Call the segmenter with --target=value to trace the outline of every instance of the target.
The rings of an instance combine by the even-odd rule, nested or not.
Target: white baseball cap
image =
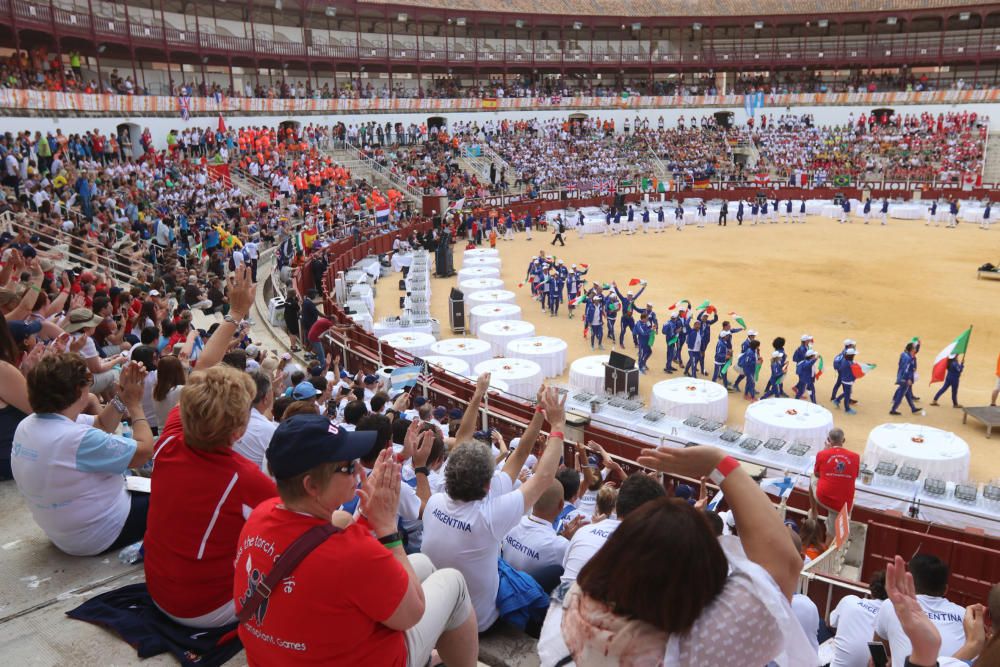
[[[749,336],[754,336],[758,335],[758,332],[756,330],[750,329],[749,329],[746,334],[749,338]]]
[[[722,337],[729,337],[732,333],[728,330],[723,330],[719,332],[719,336]]]
[[[811,349],[807,351],[806,356],[808,357],[817,356],[818,354],[815,350]]]
[[[855,341],[852,339],[848,338],[843,341],[844,346],[851,346],[855,345]]]
[[[778,358],[782,357],[783,352],[775,350],[772,354],[772,358]]]
[[[807,341],[812,340],[811,336],[807,334],[803,334],[800,339],[803,343]]]
[[[156,297],[160,296],[160,292],[158,290],[154,289],[147,294],[152,297]]]
[[[846,350],[845,351],[845,355],[849,355],[851,356],[856,355],[856,349],[852,347],[851,347]]]

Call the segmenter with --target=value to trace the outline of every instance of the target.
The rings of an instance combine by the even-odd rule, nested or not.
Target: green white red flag
[[[971,327],[966,330],[939,352],[935,359],[930,384],[943,381],[946,375],[949,355],[961,355],[966,352],[971,332]]]

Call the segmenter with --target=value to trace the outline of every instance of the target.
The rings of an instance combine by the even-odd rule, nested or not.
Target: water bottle
[[[118,560],[123,564],[130,565],[142,561],[144,556],[143,547],[143,541],[139,541],[125,547],[118,553]]]

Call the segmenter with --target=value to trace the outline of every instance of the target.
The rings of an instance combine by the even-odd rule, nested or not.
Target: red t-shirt
[[[814,473],[818,478],[815,494],[820,503],[827,507],[838,511],[846,504],[853,506],[855,490],[855,481],[859,474],[860,462],[860,455],[843,447],[830,447],[818,452],[816,459]]]
[[[330,329],[333,325],[332,321],[324,317],[320,317],[310,328],[307,334],[307,340],[310,342],[316,342],[320,341],[323,334]]]
[[[405,666],[408,658],[403,633],[381,624],[395,612],[408,588],[408,573],[392,554],[372,536],[369,529],[355,523],[341,533],[333,535],[303,559],[283,585],[278,586],[253,617],[238,627],[249,665],[354,665]],[[320,519],[278,507],[281,498],[274,498],[260,504],[252,513],[239,537],[240,548],[236,555],[236,576],[232,591],[238,613],[250,593],[250,582],[262,581],[271,570],[276,557],[307,530],[322,523]]]
[[[263,501],[276,495],[276,484],[255,465],[229,448],[219,451],[207,452],[188,447],[184,442],[179,407],[175,407],[170,414],[155,446],[151,496],[144,543],[145,555],[144,565],[148,590],[158,606],[175,617],[195,618],[220,608],[232,599],[233,565],[238,544],[238,537],[251,511]]]

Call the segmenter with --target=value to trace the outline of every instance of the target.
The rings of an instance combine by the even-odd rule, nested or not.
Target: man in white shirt
[[[818,640],[819,620],[819,614],[818,609],[815,604],[808,596],[798,593],[793,595],[791,602],[791,609],[803,630],[813,650],[818,654],[819,646]]]
[[[634,474],[623,481],[616,503],[616,518],[605,519],[595,524],[588,525],[579,529],[570,541],[563,562],[564,571],[560,581],[571,583],[575,581],[581,569],[605,543],[627,514],[648,501],[654,500],[665,495],[664,487],[655,480],[642,474]]]
[[[963,624],[965,609],[945,598],[949,573],[949,567],[936,556],[919,553],[909,560],[908,569],[912,575],[918,602],[941,635],[941,647],[939,652],[940,656],[952,656],[965,644],[965,634]],[[893,667],[903,667],[906,657],[910,655],[912,646],[901,626],[891,601],[886,600],[877,613],[875,623],[875,634],[889,646]]]
[[[502,556],[509,565],[530,575],[548,592],[558,584],[562,569],[562,562],[570,540],[563,534],[558,534],[553,527],[553,523],[563,504],[563,486],[559,481],[553,481],[534,505],[530,514],[521,518],[520,523],[505,536],[502,546]]]
[[[829,667],[867,667],[870,659],[868,644],[872,639],[877,614],[887,596],[885,588],[885,571],[878,571],[869,582],[870,598],[863,599],[854,595],[844,596],[830,615],[830,626],[836,630],[833,646],[834,655]]]
[[[269,416],[273,403],[273,394],[271,382],[265,373],[257,371],[250,374],[256,385],[256,394],[251,409],[249,420],[243,435],[233,444],[233,450],[261,467],[264,472],[268,474],[266,467],[266,452],[277,425]]]
[[[501,583],[499,573],[500,543],[526,512],[552,484],[563,446],[562,432],[565,422],[563,403],[553,390],[546,393],[540,403],[550,423],[550,436],[532,478],[515,490],[514,483],[544,421],[543,412],[536,412],[522,439],[523,446],[511,454],[500,473],[494,474],[494,460],[488,445],[469,441],[475,415],[489,384],[489,373],[479,376],[476,392],[469,406],[470,419],[463,419],[458,440],[462,443],[450,454],[445,474],[446,493],[432,495],[423,514],[424,534],[421,552],[428,556],[437,568],[454,567],[465,576],[476,614],[479,632],[490,628],[500,617],[497,601]]]

